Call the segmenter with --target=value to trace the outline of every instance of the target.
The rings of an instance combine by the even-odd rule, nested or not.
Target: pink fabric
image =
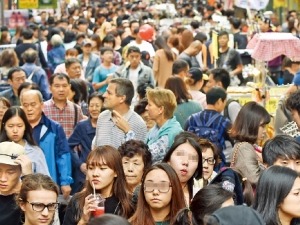
[[[300,40],[296,37],[289,33],[277,33],[274,32],[270,33],[260,33],[255,35],[249,42],[247,46],[248,49],[253,49],[252,58],[263,61],[269,61],[281,55],[285,55],[295,61],[300,61]]]

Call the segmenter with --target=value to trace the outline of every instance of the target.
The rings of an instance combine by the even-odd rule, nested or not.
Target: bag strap
[[[207,122],[205,125],[206,127],[210,127],[213,122],[214,122],[216,118],[220,116],[221,115],[217,113],[211,117]]]
[[[39,68],[38,67],[34,69],[28,77],[27,79],[28,81],[32,81],[33,75],[34,75],[36,71],[38,71]]]
[[[236,162],[237,154],[240,149],[241,145],[245,142],[240,142],[236,147],[234,150],[230,166],[230,168],[234,168]]]
[[[74,122],[74,129],[77,123],[78,115],[78,113],[77,108],[75,103],[73,103],[74,111],[75,115],[74,119],[75,117]]]

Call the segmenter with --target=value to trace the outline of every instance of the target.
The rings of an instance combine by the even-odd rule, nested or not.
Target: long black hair
[[[281,224],[278,212],[280,206],[284,200],[290,192],[293,186],[295,181],[299,176],[297,172],[287,167],[277,166],[271,166],[263,172],[261,176],[258,181],[256,189],[256,194],[253,207],[255,210],[261,214],[266,224],[271,225],[276,225]]]
[[[16,116],[20,117],[23,121],[25,125],[25,129],[23,137],[30,145],[36,145],[36,144],[32,136],[32,129],[30,124],[27,119],[26,115],[22,108],[21,108],[18,106],[12,106],[14,107],[10,107],[5,113],[3,117],[2,122],[0,137],[0,142],[6,141],[10,141],[10,140],[7,135],[5,128],[5,126],[8,120]]]

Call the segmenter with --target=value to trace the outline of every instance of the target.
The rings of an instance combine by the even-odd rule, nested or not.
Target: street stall
[[[276,110],[277,104],[279,99],[285,92],[288,86],[274,86],[270,85],[271,81],[268,75],[267,62],[273,59],[278,56],[285,55],[290,58],[294,61],[300,61],[300,40],[296,37],[289,33],[272,33],[257,33],[249,42],[247,48],[252,50],[251,55],[252,58],[256,60],[253,68],[246,71],[253,76],[253,83],[248,84],[249,87],[245,88],[244,87],[238,88],[237,87],[231,88],[229,90],[230,95],[239,99],[241,104],[244,104],[249,101],[253,100],[259,102],[264,105],[270,114],[274,115]]]

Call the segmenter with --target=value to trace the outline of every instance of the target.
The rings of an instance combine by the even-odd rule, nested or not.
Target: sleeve
[[[49,100],[51,96],[50,92],[49,87],[47,76],[44,70],[43,70],[41,74],[40,75],[40,79],[39,86],[41,90],[41,92],[43,96],[44,100]]]
[[[135,139],[143,141],[146,139],[147,133],[148,132],[147,127],[144,121],[139,122],[136,126],[131,129],[135,132]]]
[[[58,171],[58,175],[59,183],[60,186],[69,185],[74,182],[71,176],[71,158],[70,151],[67,139],[62,127],[58,125],[56,134],[56,163]]]
[[[150,68],[146,68],[150,70],[148,70],[149,72],[149,83],[154,86],[152,87],[155,87],[155,81],[153,73],[153,70]]]
[[[73,167],[80,167],[80,166],[83,162],[81,161],[77,151],[76,151],[75,147],[81,144],[81,136],[80,132],[82,128],[80,125],[81,124],[77,124],[73,132],[69,138],[68,141],[71,152],[71,156],[72,162]]]
[[[47,164],[44,153],[43,153],[41,149],[38,148],[35,154],[37,155],[36,168],[36,173],[42,173],[42,174],[50,176],[49,170]]]
[[[253,147],[242,145],[241,145],[239,150],[238,150],[236,162],[235,164],[235,168],[240,172],[242,176],[247,178],[250,182],[252,184],[256,184],[262,171],[261,167],[259,165],[256,155],[255,151]]]
[[[93,74],[93,78],[92,83],[97,83],[101,82],[100,77],[100,67],[97,67],[94,72]]]
[[[48,65],[47,65],[52,72],[53,72],[55,68],[54,69],[53,63],[54,65],[54,59],[53,54],[50,50],[47,54],[48,61]]]
[[[80,106],[76,105],[76,109],[78,113],[78,118],[77,122],[78,122],[84,119],[84,116]]]
[[[78,221],[75,220],[76,211],[75,206],[75,201],[76,201],[73,196],[70,201],[68,205],[67,206],[65,213],[64,219],[63,221],[63,225],[77,225]]]
[[[153,163],[157,162],[161,162],[166,154],[167,150],[168,152],[169,142],[168,137],[169,136],[165,135],[161,137],[156,141],[149,145],[148,146],[152,155],[152,159]]]
[[[37,45],[39,57],[41,65],[41,67],[45,69],[46,67],[47,69],[48,64],[47,66],[47,62],[43,53],[40,43],[38,43],[38,47]]]
[[[235,53],[234,59],[236,63],[237,66],[242,64],[242,60],[240,55],[236,50]]]

